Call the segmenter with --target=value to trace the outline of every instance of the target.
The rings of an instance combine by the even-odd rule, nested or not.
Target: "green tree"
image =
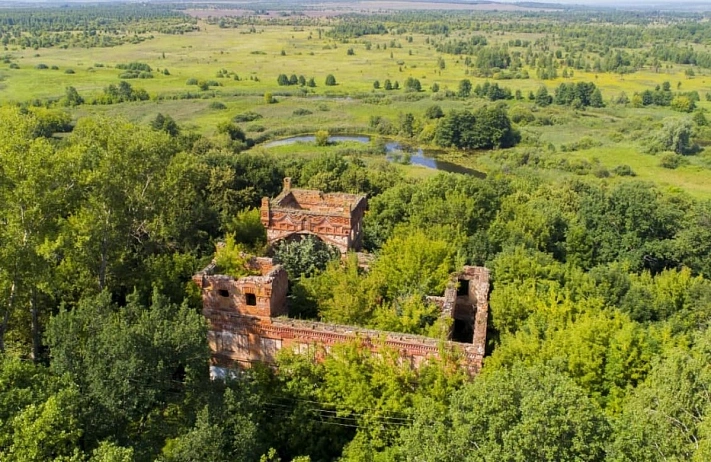
[[[411,77],[408,77],[405,82],[404,86],[405,86],[406,91],[419,92],[421,91],[421,84],[419,80],[415,78]]]
[[[415,124],[416,122],[413,113],[404,113],[406,114],[401,114],[399,118],[400,132],[404,135],[408,137],[413,137],[415,134]]]
[[[547,89],[545,86],[541,86],[538,90],[535,95],[535,101],[538,106],[543,107],[549,106],[552,102],[552,98],[549,94]]]
[[[12,439],[8,447],[0,453],[7,460],[39,461],[50,460],[64,460],[77,461],[81,460],[81,454],[79,450],[79,443],[82,433],[79,420],[80,408],[80,394],[76,387],[68,387],[51,396],[44,402],[38,405],[29,405],[10,422],[12,429]]]
[[[35,138],[40,122],[31,114],[22,114],[18,109],[4,109],[0,118],[0,139],[4,140],[0,148],[0,160],[3,166],[0,170],[0,241],[0,301],[0,352],[5,350],[4,337],[11,321],[18,322],[24,332],[30,335],[21,339],[32,345],[32,357],[39,360],[41,348],[41,323],[45,315],[40,308],[48,305],[50,293],[57,288],[56,274],[52,274],[50,263],[51,252],[46,243],[56,240],[58,232],[58,217],[68,214],[69,204],[76,195],[67,191],[66,186],[72,183],[70,164],[75,157],[68,153],[58,151],[44,138]]]
[[[668,118],[664,120],[662,128],[652,135],[649,139],[647,145],[647,151],[653,153],[665,151],[671,151],[680,154],[689,154],[694,153],[697,149],[696,145],[692,143],[693,123],[689,118]]]
[[[626,404],[622,414],[614,421],[615,439],[611,449],[611,459],[618,461],[649,460],[679,460],[702,461],[711,456],[711,435],[709,431],[709,413],[711,409],[711,402],[706,392],[711,382],[709,348],[709,330],[698,336],[696,344],[690,351],[677,346],[657,363],[645,382],[637,388]],[[658,441],[665,441],[662,446]]]
[[[327,244],[315,237],[308,235],[302,239],[293,241],[282,240],[275,246],[274,253],[274,262],[283,265],[291,279],[295,280],[303,276],[311,276],[318,271],[324,270],[330,261],[340,258],[340,251],[336,248]]]
[[[260,450],[257,426],[251,418],[245,405],[246,399],[238,399],[234,394],[239,391],[228,388],[225,392],[219,407],[211,409],[207,406],[199,412],[194,426],[187,432],[174,439],[169,440],[162,452],[165,462],[181,462],[204,461],[226,462],[236,460],[255,460]]]
[[[600,108],[605,106],[602,95],[599,89],[600,88],[596,88],[590,96],[589,103],[590,106],[596,108]]]
[[[689,113],[693,112],[696,107],[694,101],[689,98],[690,97],[684,96],[678,96],[671,100],[671,108],[678,112],[682,112]]]
[[[207,335],[204,318],[185,304],[177,307],[156,294],[148,308],[137,301],[137,295],[128,296],[128,304],[120,309],[111,303],[109,293],[104,292],[96,297],[85,299],[71,311],[64,310],[50,320],[47,330],[47,340],[53,354],[51,369],[58,374],[67,374],[78,387],[79,392],[72,400],[82,411],[85,444],[92,445],[109,437],[121,444],[135,444],[140,439],[154,437],[169,429],[168,420],[172,418],[163,412],[167,407],[179,405],[191,389],[193,393],[204,386],[207,380],[206,366],[209,354],[205,339]],[[147,428],[133,424],[143,419]],[[158,448],[153,445],[149,451],[155,452]]]
[[[178,125],[173,118],[169,115],[164,116],[162,113],[158,113],[155,118],[150,124],[154,130],[163,131],[167,133],[171,136],[178,136],[180,133],[180,129]]]
[[[325,81],[325,85],[330,86],[334,86],[337,84],[336,81],[335,77],[331,74],[330,74],[326,77]]]
[[[259,273],[258,271],[249,267],[249,256],[245,251],[244,246],[237,242],[234,234],[230,233],[225,236],[225,241],[217,245],[214,259],[217,272],[237,278]]]
[[[412,230],[407,232],[395,232],[394,236],[386,242],[381,250],[380,255],[372,265],[368,277],[377,282],[384,296],[392,300],[403,294],[415,293],[430,294],[443,293],[450,274],[462,263],[456,259],[456,243],[442,239],[434,239],[427,236],[425,232],[418,230]]]
[[[469,97],[471,93],[472,87],[471,81],[467,79],[464,79],[459,82],[457,96],[464,98]]]
[[[62,105],[71,107],[78,106],[84,103],[84,100],[79,94],[75,87],[71,86],[68,86],[65,91],[65,97],[61,101]]]
[[[418,408],[414,423],[404,431],[400,448],[407,460],[450,461],[459,460],[474,461],[528,460],[549,461],[573,460],[588,461],[604,461],[606,444],[610,434],[609,425],[599,408],[586,397],[584,392],[564,376],[546,368],[528,368],[519,367],[511,371],[499,371],[484,375],[455,394],[446,413],[439,413],[435,403],[426,402]]]
[[[317,146],[326,146],[329,142],[329,135],[328,131],[324,130],[320,130],[315,133],[315,142]]]
[[[230,140],[235,141],[246,141],[246,135],[238,125],[231,121],[221,121],[216,126],[216,132],[219,134],[224,134],[228,136]]]
[[[442,109],[439,105],[432,105],[427,108],[425,112],[425,117],[428,119],[438,119],[444,117],[444,113]]]
[[[242,244],[255,251],[261,249],[267,242],[266,230],[261,222],[260,208],[249,208],[238,212],[231,221],[226,226],[228,234],[233,234],[236,244]]]

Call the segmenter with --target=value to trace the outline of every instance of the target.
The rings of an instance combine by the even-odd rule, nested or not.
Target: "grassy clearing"
[[[460,57],[438,54],[422,35],[412,33],[412,43],[397,35],[368,36],[343,44],[324,36],[319,40],[316,27],[260,26],[255,34],[246,29],[224,29],[200,23],[201,31],[183,35],[156,35],[152,40],[112,48],[66,49],[10,49],[6,51],[20,68],[11,70],[8,64],[0,65],[0,102],[17,102],[40,98],[60,98],[67,86],[74,86],[86,100],[99,95],[107,85],[120,83],[118,64],[138,61],[152,66],[154,78],[127,80],[134,87],[146,89],[154,99],[150,101],[104,106],[83,105],[72,110],[74,117],[97,115],[123,117],[145,124],[159,113],[169,114],[186,129],[212,135],[216,124],[248,111],[259,114],[261,119],[239,124],[252,137],[312,132],[318,129],[356,133],[369,132],[370,117],[378,115],[396,124],[399,114],[411,112],[420,118],[428,106],[438,103],[445,111],[493,104],[479,99],[441,100],[429,90],[435,81],[440,85],[440,94],[448,89],[456,90],[460,79],[469,78],[475,86],[487,80],[468,75]],[[698,159],[673,171],[658,167],[658,158],[640,153],[640,140],[653,131],[664,118],[680,114],[660,108],[631,109],[608,104],[608,108],[578,112],[555,106],[537,111],[535,116],[547,116],[554,120],[554,125],[522,127],[522,131],[541,146],[554,145],[559,152],[562,145],[574,143],[587,136],[602,144],[591,149],[552,155],[590,161],[596,159],[609,169],[620,164],[630,165],[640,178],[687,190],[699,196],[711,197],[711,175]],[[499,81],[499,85],[523,91],[524,96],[544,85],[551,91],[562,82],[592,81],[600,88],[606,101],[610,101],[624,91],[629,96],[669,80],[674,90],[699,91],[703,99],[698,105],[711,110],[711,104],[704,97],[711,85],[711,73],[699,69],[691,80],[684,75],[685,66],[673,66],[656,73],[646,69],[630,75],[598,74],[576,71],[572,78],[541,81],[536,79]],[[424,90],[414,98],[403,91],[373,90],[374,80],[404,83],[409,76],[419,79]],[[483,156],[467,153],[447,153],[444,159],[482,171],[493,166]],[[313,76],[318,86],[305,93],[297,86],[277,86],[278,74]],[[310,155],[344,147],[290,146],[276,149],[277,153]],[[535,41],[539,34],[488,35],[489,43],[504,43],[514,38]],[[221,85],[202,92],[194,85],[185,85],[189,78],[218,81]],[[427,175],[433,172],[417,166],[402,166],[410,176]],[[188,92],[201,99],[163,99]],[[326,75],[334,74],[339,85],[324,86]],[[536,110],[530,101],[509,101],[509,105],[522,105]],[[276,104],[266,104],[263,93],[275,94]],[[220,111],[209,107],[216,100],[227,106]],[[445,69],[438,68],[437,58],[445,58]],[[218,78],[224,69],[231,77]],[[355,55],[348,56],[347,48],[354,48]],[[36,69],[37,64],[44,64],[50,69]]]

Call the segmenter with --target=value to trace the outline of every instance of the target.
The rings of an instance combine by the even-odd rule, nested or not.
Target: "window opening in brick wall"
[[[469,294],[469,280],[465,280],[459,279],[458,281],[457,296],[468,296]]]
[[[257,304],[256,295],[252,293],[247,293],[246,295],[245,293],[246,301],[246,305],[251,306],[256,306]]]

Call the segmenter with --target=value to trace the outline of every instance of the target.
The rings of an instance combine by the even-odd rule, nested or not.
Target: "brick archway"
[[[367,205],[366,196],[342,193],[325,193],[313,190],[291,189],[291,178],[285,178],[283,192],[274,199],[262,198],[261,220],[267,231],[268,243],[271,245],[292,235],[307,234],[316,236],[326,243],[336,246],[344,254],[349,250],[360,250],[362,243],[362,221]]]

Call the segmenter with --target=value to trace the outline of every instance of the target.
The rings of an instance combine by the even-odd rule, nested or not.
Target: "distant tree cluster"
[[[555,94],[553,98],[553,102],[558,105],[565,105],[577,108],[591,107],[596,108],[604,107],[604,103],[602,95],[599,89],[591,82],[580,82],[568,84],[563,83],[555,90]]]
[[[505,148],[515,146],[520,139],[519,133],[512,127],[511,122],[504,108],[496,105],[496,107],[483,107],[473,113],[467,110],[460,111],[454,110],[439,119],[435,131],[434,140],[440,147],[454,147],[460,149],[482,149]]]
[[[691,113],[696,107],[696,102],[700,102],[700,96],[697,91],[689,92],[681,92],[675,93],[671,91],[671,84],[666,80],[660,87],[659,85],[653,90],[647,89],[640,93],[635,93],[630,101],[633,106],[638,107],[654,106],[669,107],[679,112],[684,112]]]
[[[303,87],[305,86],[310,87],[316,87],[315,79],[312,77],[307,80],[305,76],[301,75],[291,74],[291,76],[287,76],[286,74],[280,74],[277,79],[278,85],[283,86],[292,86],[297,85]]]
[[[500,87],[497,82],[492,84],[487,81],[483,84],[477,84],[473,91],[474,95],[482,98],[486,98],[492,101],[512,99],[513,96],[510,89],[505,87]]]
[[[170,34],[181,34],[199,29],[196,19],[179,11],[156,5],[140,5],[130,6],[118,5],[91,5],[51,7],[39,9],[15,8],[4,9],[0,14],[0,45],[5,46],[16,46],[32,48],[71,47],[112,47],[130,43],[136,44],[152,38],[148,33],[155,32]]]
[[[123,79],[133,79],[137,78],[142,79],[153,78],[152,69],[148,64],[137,62],[133,62],[125,64],[117,64],[115,68],[126,71],[122,73],[118,76]]]
[[[102,95],[98,96],[95,100],[95,104],[116,104],[124,102],[139,101],[149,100],[149,96],[146,90],[133,88],[128,82],[122,81],[118,85],[112,84],[105,88]]]
[[[382,84],[382,86],[379,80],[374,81],[373,85],[374,89],[379,89],[381,88],[388,91],[392,90],[396,90],[400,89],[400,85],[398,81],[396,79],[394,82],[389,79],[385,79]]]

